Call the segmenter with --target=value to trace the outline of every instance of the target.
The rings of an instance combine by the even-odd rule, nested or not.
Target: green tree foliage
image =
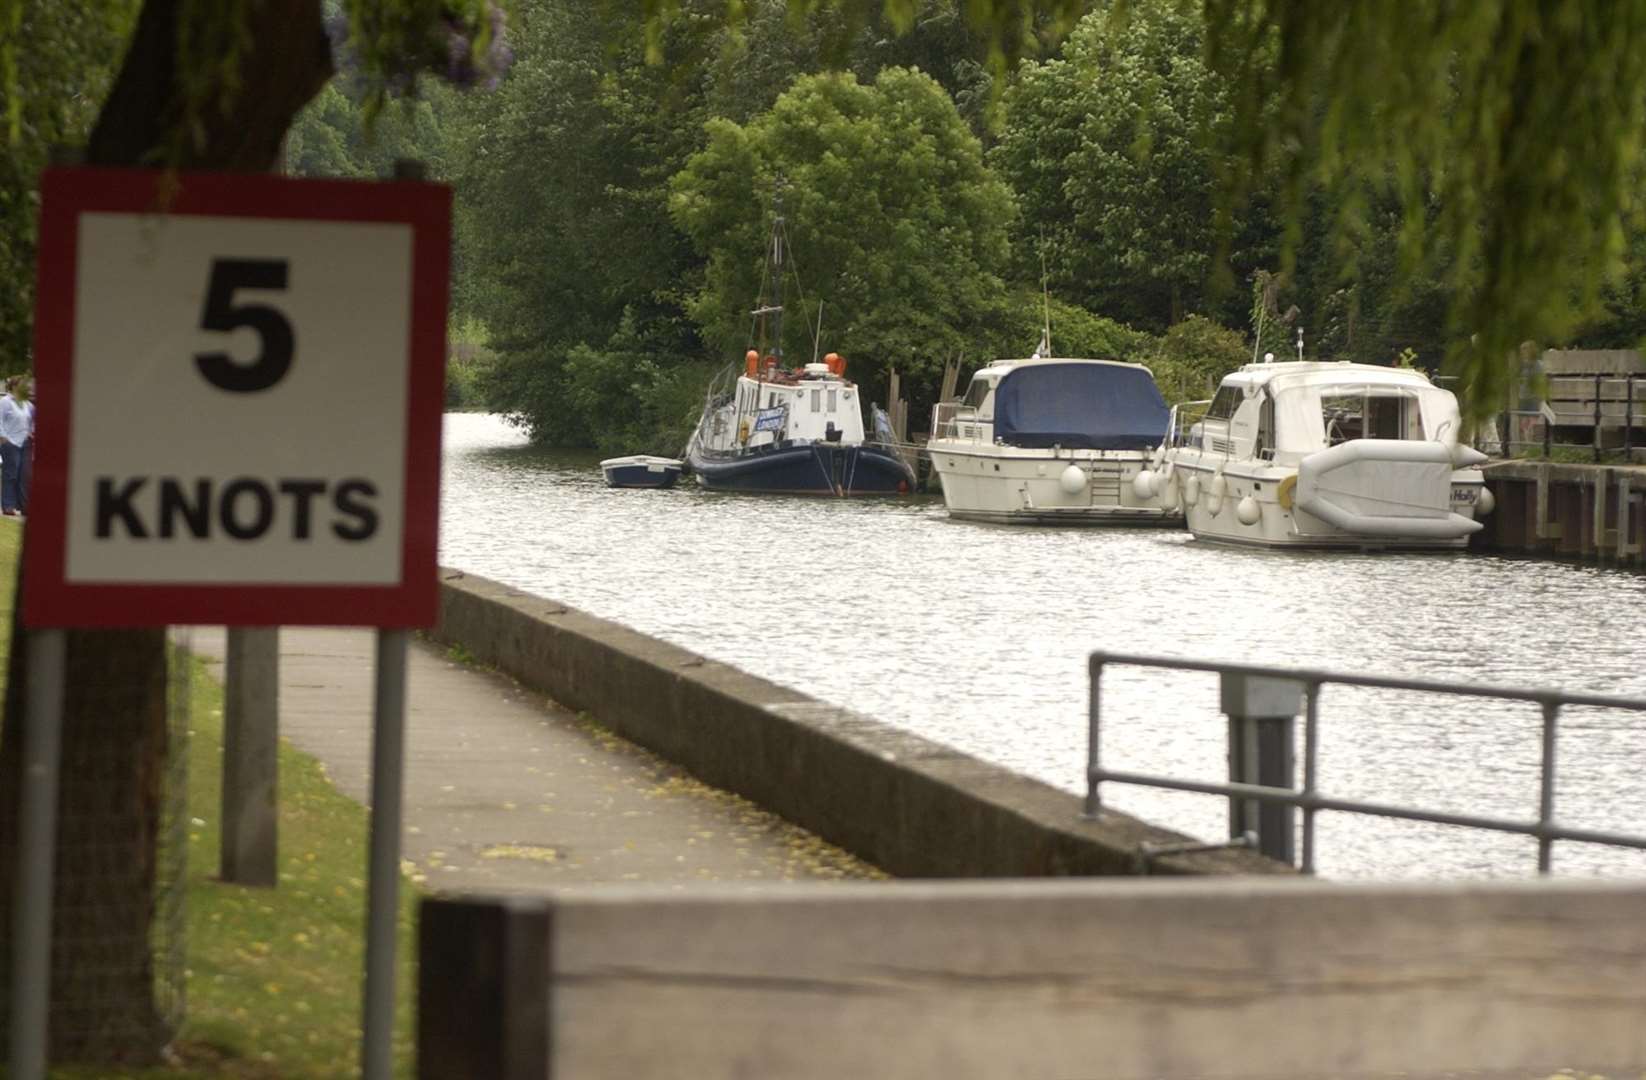
[[[1238,333],[1202,316],[1191,315],[1167,330],[1148,353],[1133,358],[1149,364],[1166,400],[1173,403],[1209,397],[1224,376],[1251,360],[1248,342]]]
[[[136,0],[111,0],[101,3],[63,3],[56,0],[12,0],[15,6],[0,5],[0,115],[4,121],[7,145],[0,155],[0,375],[22,371],[28,363],[34,296],[35,226],[38,204],[38,176],[53,146],[76,146],[84,141],[114,75],[114,70],[137,10]]]
[[[1043,308],[1041,298],[1025,294],[1014,308],[1010,324],[1011,338],[1000,355],[1025,355],[1040,336],[1049,322],[1052,354],[1057,356],[1135,361],[1153,346],[1154,339],[1148,334],[1053,297]]]
[[[295,176],[379,179],[391,176],[396,160],[407,159],[422,161],[432,179],[446,179],[449,175],[446,126],[451,112],[457,108],[454,91],[432,86],[420,96],[392,104],[370,119],[364,102],[351,95],[340,78],[332,80],[299,115],[285,140],[284,171]]]
[[[989,160],[1017,190],[1023,209],[1018,252],[1042,256],[1051,287],[1085,306],[1139,326],[1161,331],[1191,311],[1208,311],[1219,237],[1216,225],[1218,179],[1225,167],[1210,136],[1228,120],[1227,88],[1209,73],[1203,61],[1203,31],[1197,13],[1171,0],[1137,0],[1122,19],[1105,10],[1089,15],[1075,28],[1058,59],[1022,65],[1005,97],[1005,129]]]
[[[629,404],[592,395],[591,386],[615,390],[626,382],[596,376],[591,354],[632,357],[636,341],[645,341],[661,368],[697,355],[696,343],[675,298],[695,260],[666,215],[666,181],[699,143],[701,123],[700,88],[675,79],[665,66],[645,64],[637,19],[569,0],[527,0],[518,7],[517,62],[499,93],[468,104],[454,130],[452,150],[458,198],[458,254],[464,276],[455,293],[460,310],[485,322],[497,356],[484,389],[489,401],[521,423],[537,440],[566,445],[590,444],[614,429],[602,417]],[[580,360],[577,386],[567,365],[575,354]],[[669,46],[686,52],[693,43],[683,36]]]
[[[823,335],[830,348],[847,356],[859,378],[872,383],[891,368],[929,378],[948,360],[1000,331],[1005,315],[1006,230],[1013,211],[1009,190],[985,167],[980,146],[939,84],[920,72],[893,68],[866,86],[847,74],[800,78],[770,111],[744,126],[721,118],[708,123],[708,145],[673,182],[672,213],[707,259],[704,288],[691,300],[690,310],[710,345],[728,352],[749,345],[749,311],[762,290],[773,191],[780,180],[792,265],[806,292],[790,285],[784,349],[791,356],[811,356],[818,300],[823,302]]]

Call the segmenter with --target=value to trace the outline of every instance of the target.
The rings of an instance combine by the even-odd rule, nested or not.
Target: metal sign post
[[[387,1079],[394,1000],[407,628],[432,626],[438,613],[437,540],[451,201],[449,188],[408,179],[387,183],[109,169],[49,169],[43,176],[34,350],[41,402],[22,616],[31,630],[25,833],[16,930],[11,1080],[38,1080],[44,1067],[63,627],[338,625],[379,627],[363,1062],[367,1077]]]
[[[27,645],[27,693],[23,742],[23,770],[18,863],[13,910],[9,1074],[14,1080],[38,1080],[45,1075],[47,1018],[50,989],[50,946],[52,938],[52,902],[65,660],[65,632],[57,628],[31,631]]]
[[[376,649],[367,927],[362,1060],[364,1080],[387,1080],[391,1076],[403,786],[405,699],[408,634],[405,630],[380,630]]]

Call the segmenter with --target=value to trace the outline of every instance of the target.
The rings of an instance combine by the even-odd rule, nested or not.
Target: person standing
[[[8,381],[9,392],[0,398],[0,515],[17,516],[27,512],[30,462],[34,422],[34,408],[30,399],[29,381],[26,376],[17,376]]]

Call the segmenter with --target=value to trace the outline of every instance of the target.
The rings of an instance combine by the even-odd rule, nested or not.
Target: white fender
[[[1146,501],[1152,498],[1158,491],[1156,484],[1156,475],[1146,468],[1135,474],[1132,483],[1132,488],[1135,496],[1141,501]]]
[[[1251,526],[1257,524],[1261,517],[1261,509],[1256,499],[1252,495],[1247,495],[1238,502],[1235,509],[1237,519],[1242,525]]]
[[[1228,485],[1220,466],[1219,469],[1215,472],[1207,490],[1207,510],[1214,517],[1220,513],[1228,491]]]
[[[1185,505],[1189,507],[1196,506],[1199,500],[1200,492],[1199,474],[1191,472],[1184,484],[1183,495]]]
[[[1070,464],[1062,473],[1059,478],[1059,485],[1063,492],[1071,496],[1079,493],[1086,488],[1088,481],[1087,474],[1076,465]]]
[[[1495,497],[1490,489],[1483,484],[1477,497],[1475,505],[1475,512],[1477,516],[1491,513],[1495,508]]]

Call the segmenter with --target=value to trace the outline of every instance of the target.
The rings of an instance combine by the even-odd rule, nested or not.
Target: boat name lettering
[[[783,428],[787,410],[785,406],[762,410],[756,414],[753,431],[757,432],[768,431],[779,431]]]

